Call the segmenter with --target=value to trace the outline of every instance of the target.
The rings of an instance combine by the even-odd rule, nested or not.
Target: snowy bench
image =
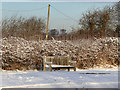
[[[69,56],[45,56],[44,59],[44,63],[43,61],[44,67],[44,71],[46,71],[46,68],[49,68],[51,72],[54,68],[54,70],[67,69],[68,69],[69,72],[71,70],[69,69],[74,69],[75,72],[76,70],[76,61],[71,61]]]

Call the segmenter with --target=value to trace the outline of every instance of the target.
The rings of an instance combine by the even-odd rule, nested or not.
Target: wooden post
[[[67,65],[69,65],[69,54],[67,57]]]
[[[76,71],[76,61],[74,64],[74,71]]]
[[[76,71],[76,65],[74,65],[74,71]]]
[[[50,72],[52,72],[52,65],[50,63]]]
[[[68,68],[68,73],[70,70],[70,68]]]
[[[67,65],[69,65],[69,55],[67,55]],[[68,68],[68,73],[70,70],[70,68]]]
[[[44,73],[46,70],[46,63],[45,65],[46,59],[46,55],[44,58],[44,63],[43,61],[44,65]]]
[[[48,30],[49,20],[50,8],[50,3],[48,6],[48,13],[47,22],[46,35],[46,41],[48,37]]]

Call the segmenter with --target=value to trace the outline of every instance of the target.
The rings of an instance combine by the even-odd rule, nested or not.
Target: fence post
[[[45,65],[46,60],[46,56],[44,56],[44,61],[43,62],[44,66],[43,64],[44,68],[44,73],[46,70],[46,63]]]

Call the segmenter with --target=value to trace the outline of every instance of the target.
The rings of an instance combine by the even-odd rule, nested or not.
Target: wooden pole
[[[47,22],[46,35],[46,41],[48,37],[48,30],[49,20],[50,8],[50,3],[48,6],[48,13]]]

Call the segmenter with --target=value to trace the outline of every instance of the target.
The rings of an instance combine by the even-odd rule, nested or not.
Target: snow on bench
[[[44,71],[46,71],[46,68],[49,68],[51,72],[52,70],[53,69],[58,69],[56,70],[64,69],[68,69],[69,72],[71,70],[69,69],[74,69],[75,72],[76,70],[76,61],[71,61],[69,56],[56,56],[58,57],[54,56],[48,56],[46,57],[45,55],[44,60]]]

